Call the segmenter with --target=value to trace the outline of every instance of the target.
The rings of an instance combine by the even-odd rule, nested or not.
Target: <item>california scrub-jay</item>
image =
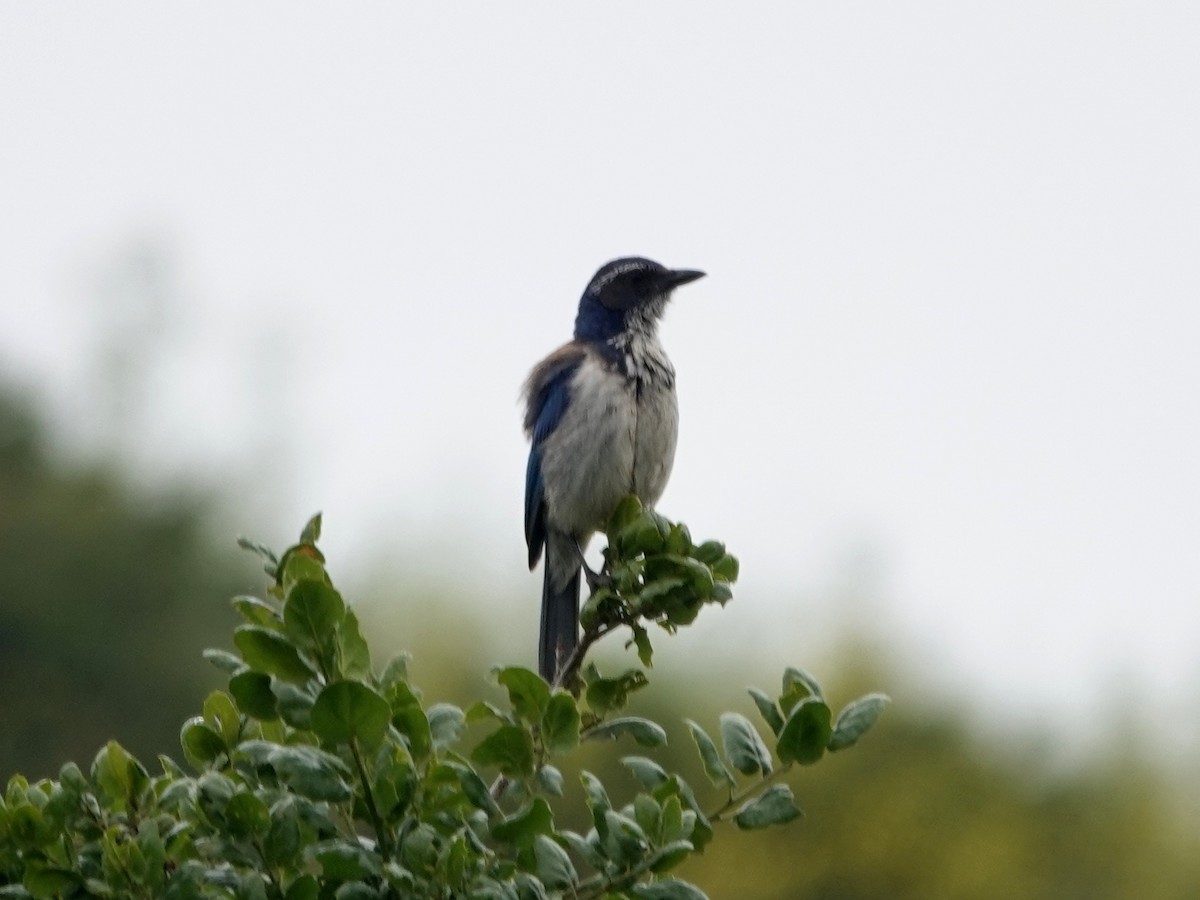
[[[526,475],[525,526],[531,570],[546,548],[539,651],[539,671],[548,682],[557,677],[576,646],[583,551],[593,532],[603,529],[621,499],[632,492],[648,507],[660,498],[672,468],[677,436],[677,411],[674,370],[657,338],[657,325],[673,289],[704,276],[697,270],[673,270],[641,257],[615,259],[599,269],[581,296],[572,341],[554,351],[534,368],[524,386],[525,409],[524,426],[531,443]]]

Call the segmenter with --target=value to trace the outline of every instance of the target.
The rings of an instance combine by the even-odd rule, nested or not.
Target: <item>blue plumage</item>
[[[531,446],[526,476],[525,507],[525,528],[531,569],[538,563],[545,540],[545,520],[544,483],[541,470],[540,449],[545,439],[556,427],[566,411],[570,395],[569,382],[582,360],[582,347],[569,343],[542,362],[530,378],[531,386],[525,425],[530,434]],[[533,385],[535,375],[538,383]]]
[[[538,669],[548,681],[558,677],[576,646],[582,550],[594,532],[602,528],[621,497],[632,492],[650,506],[661,496],[672,466],[677,430],[674,370],[658,342],[656,325],[674,288],[703,276],[695,270],[671,270],[646,259],[631,257],[610,261],[595,274],[580,300],[573,339],[535,366],[526,383],[524,427],[532,443],[526,472],[525,525],[531,570],[546,551]]]

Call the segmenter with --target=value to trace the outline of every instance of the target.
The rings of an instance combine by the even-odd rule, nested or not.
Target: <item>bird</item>
[[[550,683],[559,678],[577,645],[581,573],[586,566],[583,553],[591,536],[602,529],[623,497],[634,493],[646,507],[652,507],[662,495],[674,462],[678,429],[675,371],[657,336],[658,325],[674,289],[705,276],[701,270],[669,268],[643,257],[622,257],[603,264],[590,280],[579,301],[572,340],[552,352],[533,368],[523,387],[525,433],[530,442],[525,491],[525,531],[531,572],[545,554],[538,662],[539,674]]]

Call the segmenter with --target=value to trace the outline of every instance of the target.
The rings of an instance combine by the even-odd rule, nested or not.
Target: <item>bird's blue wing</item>
[[[535,567],[540,557],[546,538],[544,492],[538,448],[531,448],[527,465],[525,503],[525,530],[528,548],[530,570]]]
[[[580,344],[570,343],[554,352],[535,368],[525,386],[526,402],[525,428],[531,439],[531,445],[526,474],[525,507],[525,529],[531,570],[538,563],[546,537],[544,486],[541,467],[541,446],[563,418],[570,401],[570,382],[582,361],[585,351]]]

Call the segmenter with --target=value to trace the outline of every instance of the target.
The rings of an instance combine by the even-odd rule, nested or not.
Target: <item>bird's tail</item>
[[[552,543],[547,541],[541,614],[539,653],[539,674],[552,683],[567,662],[578,643],[578,619],[580,603],[581,567],[572,555],[563,560]]]

